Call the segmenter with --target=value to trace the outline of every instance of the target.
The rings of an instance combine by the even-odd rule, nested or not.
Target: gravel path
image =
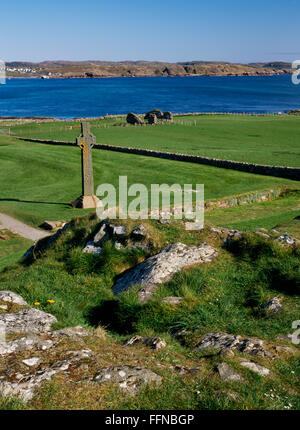
[[[53,233],[46,232],[35,228],[34,228],[23,223],[7,215],[0,213],[0,218],[1,228],[3,229],[4,228],[23,237],[31,240],[35,242],[44,237],[49,236]]]

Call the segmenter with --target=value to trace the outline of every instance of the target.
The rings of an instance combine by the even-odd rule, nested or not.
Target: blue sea
[[[129,112],[142,113],[154,108],[171,111],[175,113],[198,112],[220,112],[273,113],[300,108],[300,85],[294,85],[291,81],[291,75],[278,75],[280,76],[234,77],[167,77],[80,79],[8,79],[5,85],[0,85],[0,116],[16,116],[20,117],[33,116],[54,117],[64,119],[79,117],[95,117],[110,114],[125,114]]]

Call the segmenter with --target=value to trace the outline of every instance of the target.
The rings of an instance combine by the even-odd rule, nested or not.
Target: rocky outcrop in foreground
[[[133,336],[123,343],[124,353],[119,363],[115,361],[112,353],[103,362],[103,349],[100,354],[93,351],[99,343],[103,342],[103,347],[107,348],[105,341],[95,331],[78,326],[52,331],[51,324],[57,320],[54,316],[35,309],[28,308],[28,304],[18,295],[9,291],[0,291],[1,303],[7,303],[9,308],[13,305],[19,309],[17,312],[1,311],[1,330],[5,329],[0,339],[0,396],[15,396],[26,402],[32,400],[38,393],[43,383],[58,375],[66,382],[72,383],[75,388],[78,383],[101,385],[115,384],[125,393],[129,395],[136,395],[140,389],[148,385],[156,387],[163,383],[163,378],[144,364],[140,367],[134,353],[140,354],[142,350],[138,351],[133,348],[130,353],[126,353],[128,347],[158,349],[167,347],[166,341],[158,337],[149,337]],[[239,366],[241,372],[245,368],[263,377],[267,377],[274,371],[253,360],[262,359],[269,362],[283,354],[298,354],[297,349],[283,345],[271,345],[260,339],[243,337],[226,333],[214,332],[201,337],[196,344],[186,345],[195,351],[207,351],[211,349],[220,350],[219,357],[236,361],[235,367]],[[237,383],[246,382],[246,376],[241,376],[226,363],[222,361],[215,367],[215,375],[219,375],[222,380]],[[168,366],[169,370],[182,375],[192,375],[200,373],[202,360],[206,360],[205,356],[199,358],[198,363],[194,361],[195,366],[190,368],[180,365]],[[188,334],[187,330],[176,335],[178,340]],[[245,358],[235,357],[235,351],[245,354]],[[13,333],[13,338],[3,339],[3,334],[9,335]],[[164,368],[166,364],[156,363],[159,367]],[[34,333],[23,333],[27,330],[33,329]],[[130,358],[131,362],[126,364],[125,357]]]
[[[121,277],[112,287],[113,293],[118,294],[126,290],[135,285],[142,285],[138,293],[140,301],[143,302],[147,301],[159,284],[169,281],[173,275],[181,270],[185,267],[197,264],[209,263],[215,259],[218,254],[214,248],[207,243],[203,243],[198,246],[190,246],[180,243],[176,243],[171,245],[157,254],[147,259]]]

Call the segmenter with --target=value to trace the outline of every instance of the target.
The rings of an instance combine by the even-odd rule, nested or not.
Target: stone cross
[[[94,181],[93,174],[92,153],[92,149],[96,142],[96,138],[90,131],[90,124],[87,122],[81,122],[81,134],[76,138],[76,143],[81,149],[82,191],[82,195],[75,200],[71,203],[73,207],[80,208],[93,208],[97,207],[99,200],[94,194]]]

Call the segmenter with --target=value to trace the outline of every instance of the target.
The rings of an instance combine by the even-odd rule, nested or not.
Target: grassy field
[[[125,118],[119,118],[91,121],[92,127],[92,132],[96,135],[98,143],[143,148],[198,155],[223,159],[264,164],[300,167],[300,148],[299,139],[300,117],[287,115],[259,116],[209,115],[176,117],[173,124],[165,124],[153,126],[124,127]],[[10,127],[11,133],[18,136],[73,141],[80,131],[80,125],[75,121],[35,124],[27,124]],[[2,126],[0,130],[7,133],[7,127]]]
[[[79,148],[53,146],[19,141],[12,138],[1,136],[0,141],[0,180],[1,184],[0,211],[15,217],[31,225],[37,226],[46,219],[51,220],[67,220],[79,214],[85,211],[70,208],[69,203],[81,194],[80,152]],[[205,200],[216,199],[258,190],[262,190],[287,186],[294,188],[299,188],[299,183],[283,179],[245,173],[196,164],[172,161],[99,150],[93,150],[95,184],[96,188],[100,183],[110,183],[118,187],[118,181],[119,175],[128,175],[128,185],[135,183],[141,183],[149,187],[151,183],[183,184],[188,183],[205,185]]]

